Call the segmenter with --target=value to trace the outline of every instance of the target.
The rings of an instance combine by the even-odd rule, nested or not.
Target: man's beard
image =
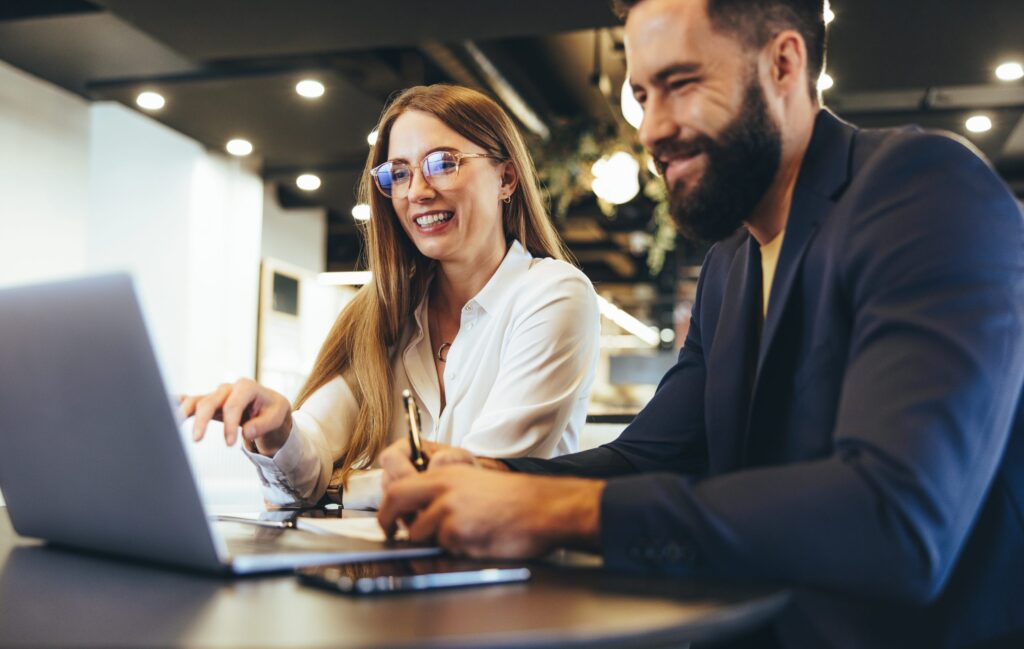
[[[668,188],[670,210],[682,235],[692,241],[718,241],[731,235],[748,219],[773,182],[780,164],[781,154],[781,135],[778,127],[769,115],[763,89],[754,75],[747,87],[741,111],[725,128],[716,139],[702,134],[688,141],[668,141],[657,144],[652,152],[657,160],[677,155],[706,154],[706,163],[703,175],[693,188],[680,181]]]

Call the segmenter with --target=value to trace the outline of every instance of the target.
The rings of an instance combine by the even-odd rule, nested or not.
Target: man
[[[404,519],[414,539],[435,539],[450,551],[476,556],[533,557],[561,545],[602,551],[607,567],[669,574],[767,580],[794,586],[794,600],[769,633],[783,646],[970,646],[1009,637],[1024,628],[1024,416],[1017,408],[1024,378],[1024,220],[1018,205],[991,169],[962,142],[916,129],[859,130],[820,108],[814,87],[825,57],[821,0],[637,0],[623,4],[631,85],[646,110],[639,137],[660,163],[680,228],[691,235],[720,239],[706,257],[686,344],[652,400],[616,442],[555,460],[487,460],[453,448],[427,445],[431,469],[417,476],[401,443],[382,454],[389,482],[378,520],[390,532]]]

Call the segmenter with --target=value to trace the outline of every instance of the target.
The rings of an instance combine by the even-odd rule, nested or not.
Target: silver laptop
[[[0,290],[0,484],[14,529],[23,536],[38,537],[59,545],[201,570],[243,574],[329,563],[434,555],[438,548],[384,543],[339,536],[323,536],[299,530],[215,521],[208,516],[187,456],[170,397],[163,382],[129,275],[114,275]]]

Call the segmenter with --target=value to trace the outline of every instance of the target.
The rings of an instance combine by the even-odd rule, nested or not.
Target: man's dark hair
[[[705,0],[708,14],[712,27],[718,32],[737,36],[747,48],[761,48],[774,36],[787,29],[793,29],[803,37],[807,51],[807,67],[809,92],[812,99],[818,98],[817,81],[824,67],[826,46],[826,33],[824,19],[824,0]],[[624,20],[631,9],[645,0],[612,0],[613,10]]]

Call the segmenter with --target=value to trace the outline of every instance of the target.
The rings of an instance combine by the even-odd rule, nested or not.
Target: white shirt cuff
[[[315,486],[319,471],[319,461],[316,451],[295,423],[293,418],[293,426],[285,443],[271,458],[249,450],[242,445],[243,452],[256,467],[259,478],[263,486],[265,499],[276,505],[284,506],[301,504],[305,502]]]
[[[346,487],[343,492],[343,507],[349,509],[378,509],[382,498],[382,482],[383,470],[379,469],[355,470],[349,475]]]

